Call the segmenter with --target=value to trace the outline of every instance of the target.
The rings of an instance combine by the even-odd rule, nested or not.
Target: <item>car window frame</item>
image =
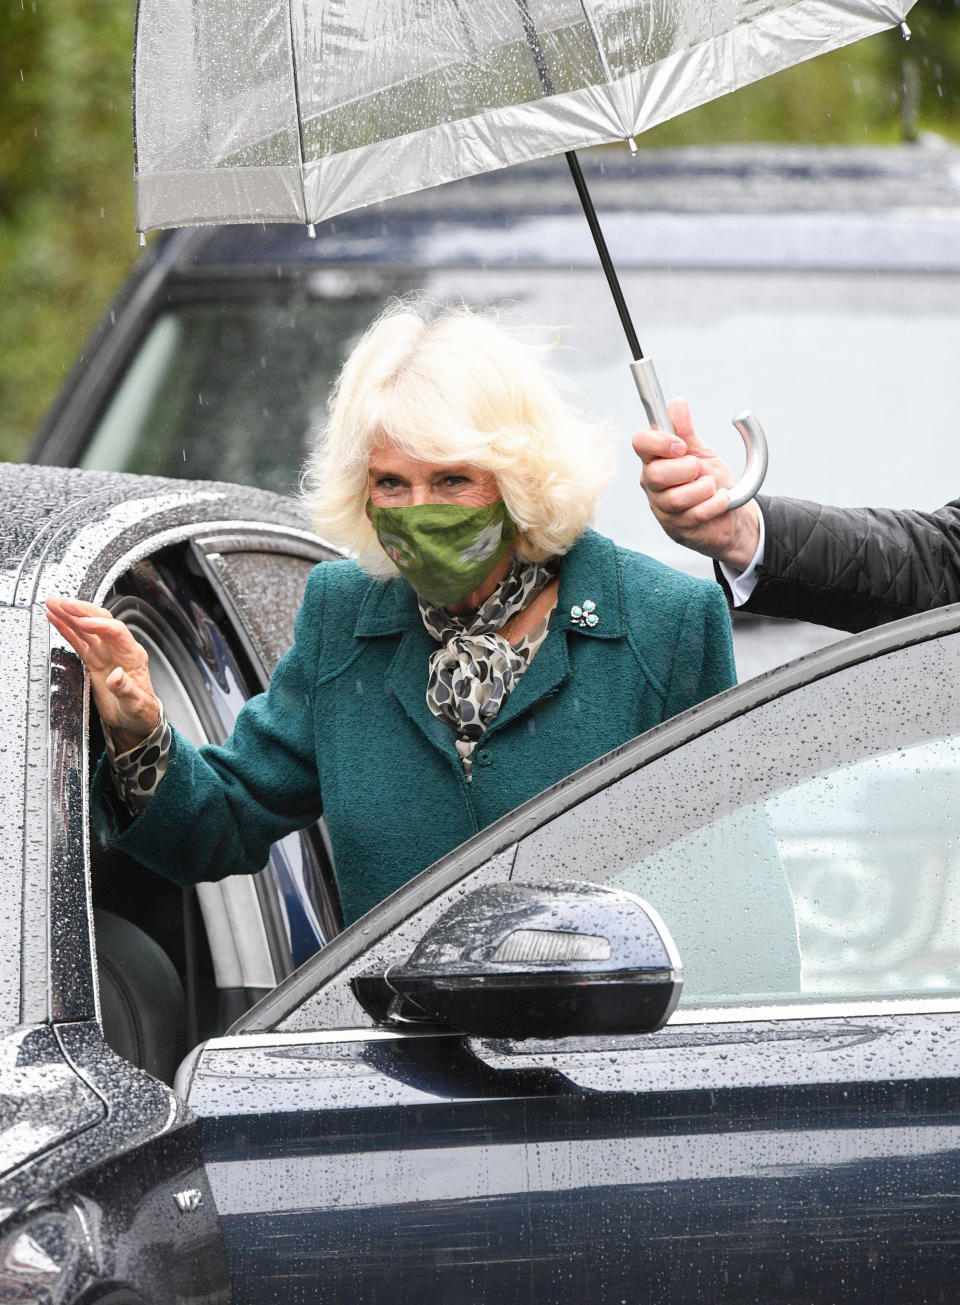
[[[259,688],[266,689],[271,677],[271,670],[264,663],[261,650],[249,629],[247,619],[231,589],[213,563],[212,558],[218,554],[255,552],[285,555],[317,564],[344,559],[342,551],[306,531],[278,536],[276,532],[254,528],[247,530],[201,531],[190,540],[190,547],[204,577],[225,610],[244,652],[258,679]]]
[[[518,843],[542,826],[612,784],[691,741],[797,689],[883,655],[960,632],[960,603],[886,624],[835,643],[724,692],[653,728],[574,773],[491,825],[429,867],[348,928],[252,1008],[227,1031],[227,1035],[284,1033],[279,1027],[304,1004],[433,901],[512,850],[511,868]],[[960,991],[955,998],[915,998],[846,1002],[839,1000],[808,1006],[750,1006],[674,1012],[670,1025],[837,1017],[847,1013],[934,1012],[960,1009]],[[330,1033],[330,1027],[312,1029],[314,1037]],[[307,1029],[298,1027],[297,1036],[309,1036]]]
[[[327,541],[306,531],[280,533],[253,527],[227,530],[200,531],[190,541],[190,549],[202,575],[226,613],[231,630],[257,680],[257,688],[262,691],[268,687],[274,669],[265,664],[262,650],[241,606],[236,600],[231,584],[217,568],[213,560],[216,555],[254,552],[276,554],[310,562],[315,565],[344,559],[343,551]],[[331,940],[342,931],[342,919],[334,874],[333,853],[323,816],[318,822],[299,831],[299,836],[309,844],[324,885],[321,921]]]
[[[54,646],[49,655],[49,680],[44,690],[49,702],[50,740],[50,781],[54,792],[64,789],[67,771],[82,777],[83,802],[77,806],[54,802],[51,809],[68,813],[71,829],[57,840],[62,849],[69,849],[68,866],[51,861],[49,872],[50,919],[54,918],[53,902],[61,902],[59,914],[77,921],[77,911],[64,911],[61,903],[82,891],[86,903],[81,923],[71,926],[67,963],[59,961],[60,948],[51,945],[42,959],[46,977],[42,999],[43,1010],[66,1011],[73,1020],[100,1019],[99,989],[92,912],[89,908],[91,890],[89,841],[90,743],[90,711],[65,715],[52,707],[58,699],[73,700],[86,692],[83,664],[74,652]],[[210,535],[257,538],[259,549],[283,552],[287,543],[294,552],[305,547],[328,546],[308,529],[262,519],[212,515],[207,518],[154,529],[111,558],[109,565],[72,582],[82,598],[102,606],[124,575],[137,565],[175,547],[190,546],[194,539]],[[33,615],[46,636],[50,628],[40,608]],[[81,887],[77,889],[74,863],[78,858]],[[259,658],[250,665],[259,668]]]

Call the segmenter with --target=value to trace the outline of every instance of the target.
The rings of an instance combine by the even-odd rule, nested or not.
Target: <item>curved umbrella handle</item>
[[[744,411],[732,420],[746,447],[746,463],[743,475],[730,490],[728,511],[742,506],[756,495],[764,480],[768,465],[768,447],[762,426],[750,411]],[[631,362],[631,369],[650,425],[672,434],[674,430],[652,360],[645,358]]]
[[[731,488],[727,511],[743,506],[756,495],[763,483],[768,467],[768,446],[762,426],[750,411],[744,411],[733,419],[733,424],[741,435],[746,449],[746,462],[744,472],[740,478]]]

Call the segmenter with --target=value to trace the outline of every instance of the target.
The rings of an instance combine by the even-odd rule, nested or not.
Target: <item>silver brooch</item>
[[[584,628],[594,628],[598,623],[599,617],[596,611],[596,605],[593,600],[587,599],[582,604],[576,604],[571,608],[570,615],[572,623]]]

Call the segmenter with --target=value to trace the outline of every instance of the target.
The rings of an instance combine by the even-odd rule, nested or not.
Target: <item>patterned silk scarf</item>
[[[469,781],[472,771],[472,754],[483,733],[494,720],[549,629],[549,615],[514,645],[496,631],[522,610],[556,574],[556,564],[517,560],[505,578],[474,614],[462,620],[420,598],[418,602],[426,629],[442,645],[430,658],[426,702],[432,714],[452,724],[457,732],[456,748]]]

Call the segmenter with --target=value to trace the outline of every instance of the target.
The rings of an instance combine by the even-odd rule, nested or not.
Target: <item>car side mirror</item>
[[[675,1009],[682,986],[682,964],[673,940],[654,909],[640,898],[625,891],[583,883],[554,884],[543,888],[506,883],[480,888],[466,896],[432,925],[407,961],[390,966],[385,972],[354,977],[352,987],[363,1008],[379,1022],[431,1022],[475,1036],[518,1039],[592,1035],[621,1035],[651,1032],[663,1026]]]

